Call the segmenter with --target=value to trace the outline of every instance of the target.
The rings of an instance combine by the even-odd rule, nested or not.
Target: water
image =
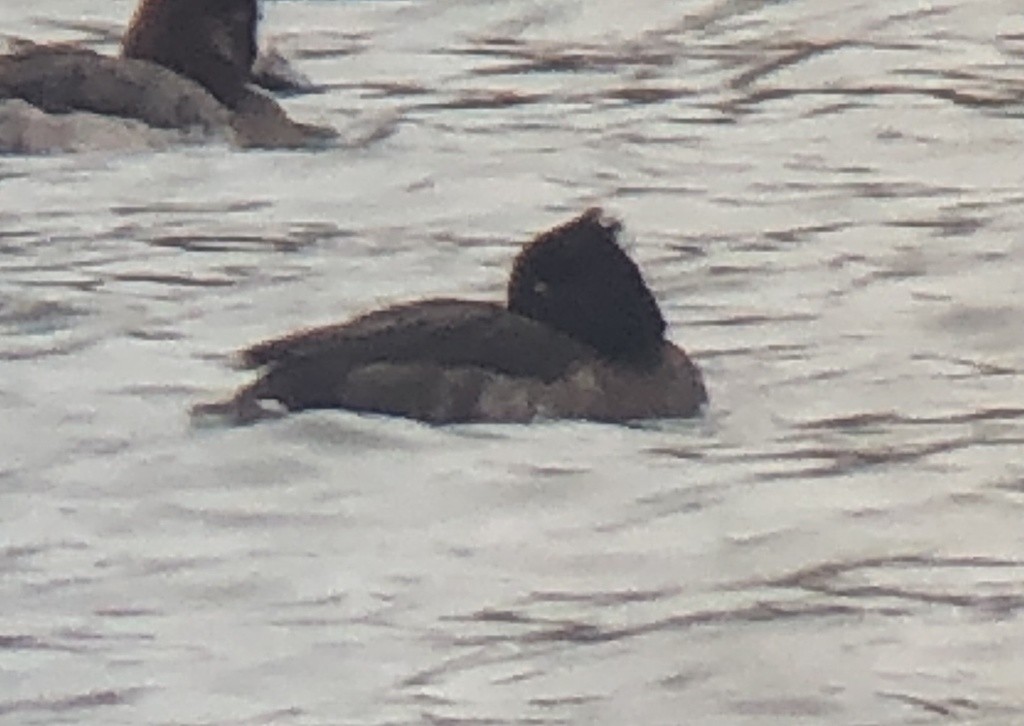
[[[292,116],[342,128],[349,142],[327,152],[237,152],[221,146],[0,159],[0,718],[9,723],[196,724],[1008,724],[1024,720],[1024,448],[1024,236],[1024,141],[1024,27],[1015,2],[632,2],[443,2],[439,2],[267,3],[265,35],[329,92],[287,100]],[[193,429],[186,410],[248,379],[228,366],[228,353],[260,338],[427,294],[497,298],[519,242],[594,203],[620,215],[678,342],[704,367],[713,403],[704,419],[629,427],[579,423],[433,428],[406,421],[323,411],[245,429]],[[131,4],[44,1],[7,10],[10,31],[38,38],[74,36],[39,19],[123,23]]]

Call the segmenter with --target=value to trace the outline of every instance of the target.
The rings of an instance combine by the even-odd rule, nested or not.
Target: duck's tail
[[[260,397],[257,383],[240,389],[234,396],[223,400],[197,404],[189,411],[193,426],[208,427],[222,425],[237,426],[254,424],[264,420],[283,417],[285,410]]]

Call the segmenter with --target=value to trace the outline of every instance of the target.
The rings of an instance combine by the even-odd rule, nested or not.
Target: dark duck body
[[[334,130],[293,122],[273,98],[252,86],[254,61],[257,55],[258,0],[141,0],[122,40],[120,57],[109,57],[75,45],[18,43],[13,53],[0,55],[0,100],[17,99],[51,115],[83,112],[138,121],[157,129],[188,131],[197,127],[211,136],[221,136],[243,147],[302,147],[322,144],[336,135]]]
[[[515,260],[508,286],[508,305],[482,301],[433,299],[403,304],[370,313],[341,324],[302,331],[252,346],[241,354],[245,366],[262,369],[262,375],[227,402],[197,406],[197,413],[224,413],[240,423],[268,415],[261,401],[273,400],[289,410],[336,408],[403,416],[435,423],[482,421],[525,422],[540,418],[570,418],[616,421],[696,415],[708,398],[700,372],[683,351],[664,338],[665,321],[638,268],[617,243],[619,223],[602,219],[600,210],[592,209],[568,223],[542,234],[526,245]]]

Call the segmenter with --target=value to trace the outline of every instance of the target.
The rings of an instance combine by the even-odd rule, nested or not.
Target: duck
[[[205,136],[222,137],[242,147],[286,148],[319,145],[336,137],[334,130],[293,121],[270,95],[253,85],[253,68],[257,55],[258,0],[141,0],[121,41],[120,56],[109,56],[75,44],[16,41],[11,52],[0,55],[0,100],[12,100],[8,110],[28,104],[34,111],[55,115],[85,113],[140,122],[155,129],[201,130]],[[6,142],[11,149],[27,145],[22,138]]]
[[[609,422],[692,417],[700,413],[709,399],[701,371],[683,349],[665,338],[666,321],[640,270],[618,241],[621,223],[596,206],[526,242],[513,261],[505,302],[448,298],[432,298],[396,304],[337,324],[300,330],[250,346],[238,355],[242,367],[258,371],[258,377],[224,401],[196,405],[192,414],[203,417],[217,416],[239,425],[310,409],[337,409],[410,418],[432,424],[491,423],[525,423],[548,419],[577,419]]]
[[[247,94],[247,86],[257,54],[257,26],[259,15],[257,0],[141,0],[132,17],[121,41],[121,57],[149,61],[196,81],[226,107],[236,109]]]

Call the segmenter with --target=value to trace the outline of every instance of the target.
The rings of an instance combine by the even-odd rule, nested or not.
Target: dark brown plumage
[[[257,50],[256,36],[258,13],[257,0],[142,0],[135,13],[122,40],[122,54],[126,57],[150,60],[196,81],[229,108],[235,108],[244,96]]]
[[[601,209],[592,208],[573,220],[540,235],[520,252],[514,261],[507,292],[508,308],[513,312],[542,322],[587,343],[610,360],[638,364],[656,362],[666,325],[656,301],[636,265],[619,245],[617,239],[621,226],[617,220],[603,220]]]
[[[665,321],[638,268],[617,243],[618,222],[603,220],[600,210],[593,209],[527,243],[515,261],[508,288],[507,306],[489,302],[446,299],[422,300],[372,312],[341,324],[307,330],[254,345],[241,354],[244,365],[262,369],[260,377],[225,403],[198,406],[197,413],[227,414],[240,423],[266,415],[259,402],[273,399],[289,410],[340,408],[405,416],[437,423],[472,421],[528,421],[539,417],[593,419],[610,421],[695,415],[707,398],[700,372],[681,349],[664,339]]]

